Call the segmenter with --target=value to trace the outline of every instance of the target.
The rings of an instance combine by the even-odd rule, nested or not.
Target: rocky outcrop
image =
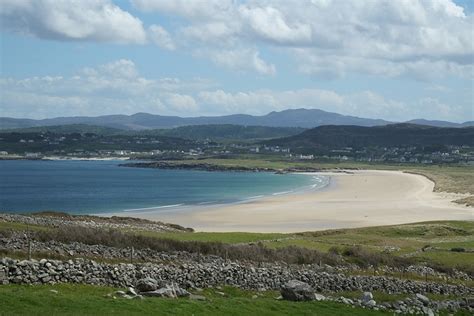
[[[296,280],[290,280],[281,287],[281,294],[284,299],[292,301],[308,301],[315,300],[315,294],[313,288],[309,284]]]

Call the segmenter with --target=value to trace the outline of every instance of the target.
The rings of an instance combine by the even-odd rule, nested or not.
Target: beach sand
[[[166,212],[128,212],[127,216],[144,218],[179,224],[200,231],[226,232],[233,231],[256,232],[294,232],[341,228],[376,226],[438,220],[474,220],[474,209],[450,202],[463,196],[462,195],[432,192],[435,184],[424,176],[394,171],[352,171],[348,173],[338,173],[324,172],[316,174],[331,176],[330,184],[325,189],[296,194],[274,196],[236,204],[183,209]],[[124,216],[123,212],[112,215]]]

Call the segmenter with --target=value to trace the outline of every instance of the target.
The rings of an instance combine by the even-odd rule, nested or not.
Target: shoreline
[[[474,220],[474,208],[451,203],[464,195],[460,194],[433,192],[435,183],[423,175],[394,171],[370,170],[347,170],[351,172],[337,171],[319,172],[298,172],[305,174],[330,176],[329,185],[321,189],[278,196],[269,196],[236,204],[195,207],[190,207],[182,210],[174,209],[170,212],[126,212],[127,216],[171,222],[188,227],[192,227],[197,231],[228,232],[236,231],[249,232],[295,232],[401,224],[437,220]],[[102,214],[103,215],[125,216],[124,212]]]

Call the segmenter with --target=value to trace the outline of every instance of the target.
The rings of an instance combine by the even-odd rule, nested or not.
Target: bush
[[[298,264],[323,263],[333,265],[340,263],[338,257],[332,254],[328,254],[315,250],[293,246],[283,248],[273,249],[267,248],[261,243],[249,245],[232,245],[219,242],[181,241],[170,239],[145,236],[127,233],[114,229],[107,230],[75,226],[71,226],[38,232],[36,237],[42,241],[48,241],[53,240],[66,243],[77,242],[92,245],[102,245],[120,248],[128,248],[143,249],[148,248],[157,251],[171,252],[176,251],[182,251],[206,255],[213,255],[234,260],[247,260],[261,262],[272,262],[279,261]]]
[[[343,250],[342,255],[349,257],[356,263],[361,266],[364,267],[372,266],[375,267],[382,265],[401,267],[406,267],[414,263],[413,259],[394,256],[388,253],[373,252],[363,248],[359,246],[354,246],[350,247],[347,247]]]

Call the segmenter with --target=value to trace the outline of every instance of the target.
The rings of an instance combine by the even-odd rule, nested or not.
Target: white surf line
[[[198,205],[202,205],[211,204],[216,202],[218,201],[208,201],[206,202],[202,202],[196,204]]]
[[[244,199],[247,200],[256,199],[264,197],[264,195],[260,195],[256,196],[252,196]]]
[[[291,191],[287,191],[274,193],[271,195],[275,195],[273,196],[277,195],[281,195],[294,192],[293,190]]]
[[[182,204],[178,204],[170,205],[160,206],[144,208],[128,209],[122,211],[126,212],[139,211],[143,210],[147,210],[158,209],[167,208],[183,206],[184,204],[183,202]]]

